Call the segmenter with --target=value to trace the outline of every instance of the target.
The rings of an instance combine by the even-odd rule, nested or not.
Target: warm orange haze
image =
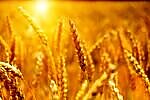
[[[114,2],[106,1],[108,2],[88,1],[58,1],[50,0],[52,1],[44,0],[22,1],[1,1],[0,4],[0,100],[150,100],[150,21],[150,2]]]

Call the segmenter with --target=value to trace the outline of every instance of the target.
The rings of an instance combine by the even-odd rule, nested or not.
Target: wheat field
[[[121,2],[75,1],[45,1],[37,4],[37,1],[19,1],[0,1],[0,80],[0,100],[150,100],[150,21],[150,2]]]

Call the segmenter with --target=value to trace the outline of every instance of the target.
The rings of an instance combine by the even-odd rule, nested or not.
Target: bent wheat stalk
[[[32,17],[26,12],[28,11],[26,11],[21,7],[18,8],[20,12],[27,20],[31,25],[39,37],[44,47],[46,53],[48,57],[48,59],[49,59],[51,60],[47,63],[50,64],[51,64],[51,69],[48,70],[50,75],[52,76],[52,80],[53,78],[56,82],[57,80],[57,72],[55,66],[56,68],[55,64],[54,57],[53,59],[52,53],[50,49],[48,44],[48,40],[46,34],[45,35],[43,31],[40,27],[40,26],[37,25],[39,24],[36,24]],[[52,72],[49,71],[52,70]],[[49,77],[50,79],[50,76]]]
[[[102,38],[98,39],[94,45],[92,46],[88,52],[89,52],[89,54],[93,52],[97,49],[100,49],[101,47],[101,45],[104,41],[106,39],[109,37],[109,34],[105,34]]]

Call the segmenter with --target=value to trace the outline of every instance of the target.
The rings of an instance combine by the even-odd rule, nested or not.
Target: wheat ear
[[[147,57],[149,58],[147,58],[146,71],[150,70],[150,40],[147,40],[147,52],[148,56]]]
[[[56,49],[58,52],[59,53],[61,49],[61,45],[60,47],[61,43],[62,30],[63,23],[60,21],[59,20],[57,33],[56,42]]]
[[[20,88],[19,89],[17,84],[19,78],[20,79],[22,80],[23,78],[23,76],[21,72],[13,66],[9,65],[8,63],[0,62],[0,77],[1,75],[0,80],[0,82],[3,82],[3,84],[6,89],[9,93],[9,100],[23,100],[24,98],[23,93],[22,95],[22,90]]]
[[[123,100],[123,97],[120,93],[119,89],[118,89],[114,80],[114,79],[117,74],[117,72],[113,73],[112,73],[110,77],[108,82],[110,87],[116,95],[118,99],[119,100]]]
[[[116,66],[112,65],[110,62],[110,60],[108,60],[108,62],[105,58],[104,60],[106,60],[106,61],[103,62],[107,62],[105,64],[106,67],[107,65],[107,69],[103,71],[102,75],[95,81],[89,89],[85,96],[84,95],[83,100],[86,100],[94,98],[92,97],[95,96],[95,92],[97,95],[98,91],[98,88],[102,86],[103,86],[103,82],[106,81],[108,81],[109,78],[112,74],[112,72],[113,74],[116,69]]]
[[[132,53],[135,58],[136,58],[140,65],[143,65],[142,58],[142,52],[140,44],[137,39],[133,36],[131,32],[128,31],[126,32],[130,41],[132,48]]]
[[[72,35],[73,41],[75,46],[79,61],[80,67],[83,73],[84,73],[84,77],[87,78],[87,74],[86,70],[87,64],[87,59],[86,61],[87,58],[84,53],[83,46],[82,48],[83,44],[82,46],[81,43],[77,33],[77,30],[74,23],[70,20],[69,19],[70,28]]]
[[[91,53],[98,49],[100,49],[101,45],[104,41],[106,39],[109,37],[109,34],[105,34],[102,38],[98,39],[94,45],[90,48],[88,52]]]
[[[81,100],[81,99],[84,95],[88,87],[89,83],[89,81],[88,80],[84,80],[81,86],[76,95],[75,100]]]
[[[141,76],[144,81],[148,91],[150,94],[150,85],[149,80],[146,74],[145,73],[144,68],[143,70],[143,66],[142,68],[141,66],[136,59],[132,54],[132,52],[131,54],[128,50],[124,49],[124,52],[127,62],[131,63],[133,66],[133,68],[131,69],[135,70],[136,73]]]
[[[50,86],[52,94],[51,93],[52,98],[50,99],[55,100],[60,100],[59,90],[57,85],[55,81],[54,80],[50,80]]]
[[[39,24],[36,24],[32,17],[26,12],[28,11],[26,11],[21,7],[19,7],[19,10],[21,13],[27,20],[31,25],[39,37],[44,47],[47,57],[48,55],[48,59],[49,59],[51,60],[47,63],[49,64],[51,61],[51,66],[52,74],[51,74],[53,79],[56,81],[57,81],[57,72],[55,66],[56,68],[55,64],[54,57],[53,59],[52,53],[50,49],[48,44],[48,40],[46,34],[45,35],[43,31],[40,27],[40,26],[37,25]],[[48,70],[49,72],[50,74],[50,69]]]
[[[103,84],[103,81],[107,79],[108,78],[108,74],[105,72],[104,72],[99,79],[97,79],[91,87],[83,98],[83,100],[85,100],[92,99],[92,95],[93,93],[97,93],[98,89],[99,86],[100,88]]]
[[[10,52],[8,44],[6,43],[4,39],[0,36],[0,43],[1,49],[0,51],[1,51],[2,52],[0,54],[2,54],[1,58],[0,56],[2,62],[4,59],[5,62],[9,62]],[[2,53],[4,53],[4,57],[3,54]],[[1,50],[3,50],[5,51],[2,51]]]
[[[57,70],[58,68],[58,86],[61,97],[62,100],[68,100],[68,83],[67,72],[65,60],[64,56],[60,55],[59,64]]]
[[[86,80],[86,78],[90,81],[92,80],[95,70],[95,65],[94,67],[93,61],[91,55],[87,50],[83,44],[82,45],[81,40],[78,35],[77,30],[74,23],[72,22],[74,21],[69,20],[70,28],[72,35],[73,41],[75,46],[79,61],[80,67],[83,73],[85,74],[83,76]]]

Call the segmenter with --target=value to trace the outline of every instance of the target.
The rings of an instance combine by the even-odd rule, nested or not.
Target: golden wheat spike
[[[45,35],[43,31],[40,27],[33,19],[27,12],[23,7],[20,7],[18,8],[20,12],[27,20],[31,25],[32,26],[34,30],[38,35],[41,40],[42,44],[47,46],[48,44],[48,42],[46,34]]]
[[[20,77],[19,78],[23,79],[23,76],[19,69],[15,68],[17,67],[12,66],[8,63],[2,62],[0,62],[0,65],[6,69],[10,72],[11,72],[15,75],[14,76]]]
[[[37,84],[38,86],[40,77],[43,73],[42,72],[42,68],[43,62],[42,61],[44,57],[44,55],[40,52],[39,52],[36,54],[35,61],[36,59],[35,64],[35,68],[33,69],[37,70],[35,72],[35,76],[33,82],[32,80],[32,85],[34,85],[36,87]],[[44,80],[44,77],[43,78]]]
[[[87,53],[87,65],[88,63],[87,72],[89,81],[92,81],[93,77],[94,79],[95,67],[91,54]]]
[[[141,76],[145,83],[147,89],[150,94],[150,83],[148,78],[147,75],[146,75],[144,70],[142,66],[141,68],[141,66],[136,59],[132,54],[132,52],[131,54],[128,50],[124,49],[124,54],[126,58],[127,62],[131,63],[133,66],[133,68],[131,69],[135,70],[136,73]]]
[[[120,93],[119,89],[117,87],[115,81],[114,83],[114,78],[117,74],[117,72],[113,73],[112,73],[110,77],[108,82],[110,87],[116,95],[118,99],[119,100],[123,100],[123,97]]]
[[[103,42],[103,41],[109,37],[109,34],[105,34],[102,38],[98,39],[94,45],[90,48],[88,52],[91,53],[95,51],[95,50],[100,48],[100,46]]]
[[[50,81],[53,77],[53,75],[51,74],[53,74],[52,70],[49,69],[51,69],[51,65],[48,63],[51,62],[49,58],[49,55],[47,55],[47,50],[46,50],[43,48],[42,50],[44,57],[42,61],[44,68],[46,76],[47,82],[45,83],[49,84],[49,79]]]
[[[131,42],[133,56],[136,57],[136,58],[140,65],[144,65],[141,63],[143,63],[142,60],[142,52],[140,44],[137,39],[133,36],[131,32],[128,31],[126,32],[130,40],[130,44]]]
[[[63,78],[62,80],[63,84],[63,96],[64,100],[68,100],[68,78],[67,71],[64,59],[63,62],[64,66],[63,64],[64,68],[63,66]]]
[[[117,39],[118,37],[119,44],[121,51],[121,52],[123,56],[123,52],[124,48],[123,50],[123,45],[121,37],[121,35],[118,31],[117,35]]]
[[[86,61],[87,58],[84,53],[83,46],[82,48],[83,44],[82,46],[81,43],[77,33],[77,30],[74,23],[70,20],[69,19],[70,28],[72,35],[72,36],[74,43],[77,53],[79,61],[80,67],[83,73],[84,73],[84,77],[87,77],[86,69],[87,65],[87,59]]]
[[[89,88],[88,92],[86,94],[83,98],[83,100],[87,100],[92,99],[92,95],[93,93],[97,93],[98,91],[98,87],[102,86],[103,85],[103,81],[107,79],[108,78],[108,74],[105,72],[104,72],[99,79],[97,79],[91,87],[92,88]]]
[[[12,64],[14,62],[15,58],[15,53],[16,43],[16,39],[17,38],[13,39],[10,49],[11,52],[10,61],[9,63]]]
[[[52,74],[51,74],[53,79],[56,81],[57,81],[57,72],[55,66],[56,68],[55,64],[54,57],[53,59],[52,53],[49,47],[47,38],[46,34],[44,34],[43,30],[40,28],[41,27],[37,25],[39,24],[36,24],[32,17],[26,12],[28,11],[26,11],[21,7],[18,8],[20,12],[27,20],[31,25],[39,37],[44,47],[46,55],[48,56],[48,60],[49,58],[50,60],[49,59],[47,64],[51,64],[51,68],[52,69],[48,68],[48,71],[52,70]]]
[[[108,53],[104,50],[101,57],[100,56],[101,62],[101,66],[99,66],[103,68],[102,69],[100,72],[102,72],[108,69],[109,69],[110,66],[108,65],[111,64],[111,59]]]
[[[18,47],[16,45],[21,42],[20,40],[20,42],[16,43],[18,40],[18,38],[14,32],[11,20],[10,19],[8,15],[6,18],[7,19],[7,23],[9,34],[11,38],[11,44],[10,49],[11,53],[10,56],[9,63],[15,65],[16,63],[16,50]],[[18,66],[17,67],[21,67],[22,65]],[[22,68],[18,68],[20,69]],[[18,63],[19,63],[19,62],[18,61]],[[21,62],[20,61],[20,63],[21,63]]]
[[[146,73],[147,74],[149,79],[150,79],[150,73],[149,75],[150,69],[150,28],[149,30],[150,22],[150,17],[148,16],[144,16],[146,15],[142,16],[142,17],[144,21],[144,25],[146,28],[146,35],[145,33],[146,37],[146,44],[144,54],[145,52],[145,58],[142,60],[145,61],[145,65],[146,69],[145,67]]]
[[[6,17],[7,21],[7,24],[9,33],[11,40],[10,52],[10,56],[9,63],[15,65],[21,70],[21,66],[23,66],[23,49],[22,46],[23,48],[22,44],[23,46],[21,39],[20,40],[19,36],[16,35],[14,31],[12,23],[9,17],[9,16]]]
[[[61,97],[59,97],[63,100],[67,100],[68,98],[68,83],[67,72],[65,60],[64,56],[60,55],[59,59],[57,60],[59,60],[59,64],[57,69],[58,73],[57,76],[58,74],[58,86]]]
[[[21,38],[22,37],[16,36],[16,44],[17,42],[16,47],[17,47],[16,50],[16,54],[15,52],[16,56],[16,64],[18,68],[22,71],[22,67],[24,66],[24,43]]]
[[[60,44],[61,46],[61,42],[62,30],[63,23],[60,21],[59,20],[57,33],[56,42],[56,49],[58,52],[59,53],[61,49]]]
[[[60,97],[58,87],[54,80],[50,80],[50,86],[52,94],[50,95],[52,96],[51,100],[60,100]]]
[[[24,100],[24,94],[23,96],[21,88],[18,87],[18,83],[19,79],[23,80],[23,76],[21,72],[13,66],[8,63],[2,62],[0,62],[0,74],[1,78],[0,76],[1,83],[2,81],[5,88],[9,93],[8,96],[9,94],[9,98],[7,99],[12,100]]]
[[[0,61],[9,62],[10,52],[8,44],[6,43],[4,39],[0,36],[0,49],[1,53],[0,51],[1,56],[0,58],[2,60]]]
[[[150,40],[147,40],[147,52],[148,56],[147,61],[146,70],[149,70],[150,68]]]
[[[83,100],[88,100],[93,98],[94,95],[95,97],[95,92],[97,95],[98,91],[98,88],[102,86],[103,86],[103,82],[105,81],[109,81],[107,80],[111,77],[112,73],[114,73],[116,69],[116,65],[111,64],[109,61],[106,61],[108,65],[108,68],[107,69],[103,71],[102,75],[95,81],[89,89],[85,96],[84,95]]]
[[[88,53],[87,49],[85,47],[81,42],[81,40],[78,35],[77,30],[74,23],[70,20],[69,19],[70,28],[72,35],[73,40],[74,42],[78,57],[81,69],[84,74],[83,77],[84,75],[84,77],[89,79],[89,81],[91,81],[93,77],[95,69],[95,66],[94,66],[92,58],[90,53]]]
[[[81,100],[84,95],[85,94],[89,84],[89,81],[88,80],[84,80],[81,86],[76,95],[75,100]]]
[[[16,44],[15,46],[16,42],[15,44],[16,40],[16,39],[12,37],[14,34],[14,32],[11,21],[8,15],[6,18],[7,19],[7,23],[9,34],[11,37],[12,38],[13,38],[11,42],[12,42],[10,49],[11,51],[10,62],[11,64],[14,59],[15,55],[15,48]]]
[[[14,32],[12,24],[10,19],[9,16],[6,17],[7,23],[9,34],[10,36],[14,35]]]

